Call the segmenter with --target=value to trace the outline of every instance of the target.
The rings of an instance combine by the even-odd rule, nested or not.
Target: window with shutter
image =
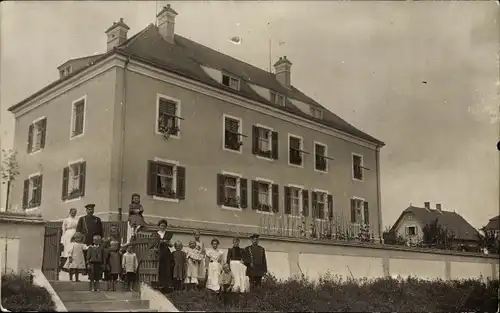
[[[327,198],[328,212],[328,218],[331,222],[333,219],[333,197],[330,193]]]
[[[306,217],[309,215],[309,194],[308,190],[302,190],[302,215]]]
[[[364,223],[364,203],[365,203],[363,199],[362,199],[355,198],[351,199],[351,222],[354,223]]]
[[[356,223],[356,215],[357,217],[356,210],[356,200],[354,199],[350,199],[350,203],[351,219],[351,223]]]
[[[285,97],[282,95],[272,91],[270,91],[270,102],[279,106],[284,106],[285,104]]]
[[[315,170],[323,172],[327,172],[328,165],[326,155],[326,145],[321,144],[319,143],[315,143]]]
[[[243,209],[248,207],[248,196],[247,183],[247,179],[241,178],[240,179],[240,207],[243,208]]]
[[[236,118],[227,116],[224,116],[224,149],[231,151],[241,152],[242,143],[241,138],[243,136],[241,133],[241,119]]]
[[[157,124],[157,132],[163,134],[168,134],[169,136],[178,137],[180,129],[179,130],[180,110],[180,101],[176,100],[160,96],[159,95],[158,101]]]
[[[45,145],[46,128],[46,124],[47,118],[40,118],[32,123],[29,128],[28,149],[28,153],[36,152],[42,149]]]
[[[247,204],[247,183],[246,179],[243,179],[236,175],[218,174],[218,203],[224,208],[246,208]]]
[[[285,197],[285,201],[289,201],[288,202],[289,208],[288,213],[286,212],[284,214],[289,214],[293,216],[300,216],[302,212],[303,204],[302,197],[303,193],[302,189],[297,187],[289,186],[290,187],[285,187],[285,193],[289,192],[288,193],[288,197],[286,194]],[[286,202],[285,203],[287,206]]]
[[[73,103],[72,122],[72,133],[71,137],[74,137],[79,136],[84,134],[85,112],[85,98],[78,100]]]
[[[272,212],[276,213],[279,212],[279,186],[276,184],[272,184]]]
[[[225,74],[223,74],[222,79],[222,84],[235,90],[239,90],[240,86],[240,80],[232,76]]]
[[[272,183],[271,183],[267,181],[257,181],[258,201],[258,210],[264,212],[271,212],[272,204],[273,206],[272,199]]]
[[[178,165],[177,161],[156,161],[148,160],[147,173],[148,177],[147,188],[147,194],[159,198],[169,200],[174,200],[174,202],[178,202],[178,200],[184,200],[186,196],[186,168]]]
[[[352,167],[353,175],[353,179],[362,181],[363,179],[363,157],[359,155],[353,154],[352,157],[352,163],[353,169]]]
[[[30,177],[30,178],[24,181],[23,196],[23,208],[26,209],[38,208],[41,204],[42,198],[42,175],[37,174]]]
[[[294,165],[302,166],[303,161],[302,154],[302,139],[298,137],[290,135],[289,136],[289,163],[293,165]]]

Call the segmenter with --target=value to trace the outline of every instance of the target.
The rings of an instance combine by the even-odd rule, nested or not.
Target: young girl
[[[118,276],[122,273],[121,255],[119,251],[120,244],[116,241],[111,241],[107,256],[106,264],[107,278],[107,287],[108,291],[113,290],[111,291],[116,291],[116,281],[118,280]]]
[[[190,290],[193,286],[198,284],[199,265],[203,257],[200,249],[194,240],[189,242],[189,247],[187,250],[187,266],[185,283]]]
[[[126,253],[123,255],[122,260],[122,264],[123,272],[124,272],[126,276],[127,288],[128,291],[134,291],[133,286],[134,288],[136,272],[138,268],[138,259],[136,255],[133,251],[133,249],[132,245],[128,245]]]
[[[206,253],[208,264],[207,271],[208,275],[207,278],[206,287],[214,291],[219,291],[220,287],[219,280],[219,276],[222,270],[222,260],[223,252],[218,249],[219,243],[218,239],[214,238],[211,242],[212,248],[207,249]]]
[[[140,202],[140,195],[135,192],[132,196],[131,203],[129,206],[128,230],[127,235],[127,243],[130,243],[130,240],[136,236],[138,231],[144,226],[146,225],[143,215],[144,210],[142,205]]]
[[[182,251],[183,247],[182,242],[178,241],[174,244],[175,250],[173,253],[174,265],[173,273],[174,283],[174,290],[182,290],[182,286],[183,282],[186,278],[187,256],[186,252]]]
[[[88,248],[84,243],[83,245],[84,235],[78,232],[73,235],[71,246],[68,251],[68,258],[66,262],[65,267],[69,271],[70,281],[75,275],[75,281],[79,282],[79,274],[85,272],[86,268],[86,264],[84,255],[84,251]]]
[[[220,291],[220,295],[223,301],[224,305],[228,304],[227,303],[228,294],[232,291],[235,284],[235,278],[233,274],[229,265],[230,264],[224,264],[223,266],[223,270],[220,275],[219,277]]]

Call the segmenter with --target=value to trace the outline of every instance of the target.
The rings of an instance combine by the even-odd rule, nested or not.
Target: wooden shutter
[[[252,180],[252,209],[256,210],[259,208],[258,197],[258,182],[254,180]]]
[[[272,211],[275,213],[279,212],[279,185],[277,184],[272,184]]]
[[[259,129],[257,126],[253,125],[252,128],[252,153],[257,155],[258,153],[259,155],[259,144],[258,146],[259,140]]]
[[[273,131],[272,133],[271,140],[272,158],[274,159],[278,159],[279,155],[279,148],[278,137],[278,133]]]
[[[47,120],[46,118],[40,121],[41,125],[41,135],[40,148],[44,148],[45,146],[46,136]]]
[[[42,189],[43,175],[41,175],[37,177],[38,192],[36,202],[37,200],[37,204],[40,205],[42,200]]]
[[[314,190],[311,194],[312,200],[311,198],[312,213],[313,214],[311,214],[313,218],[318,218],[319,216],[318,208],[317,197],[317,192],[314,192]]]
[[[287,214],[291,214],[291,191],[290,187],[286,186],[284,186],[284,213]]]
[[[307,217],[309,214],[309,194],[308,190],[302,190],[302,208],[303,216]]]
[[[330,193],[327,198],[328,204],[327,202],[328,208],[328,218],[331,222],[333,219],[333,197]]]
[[[157,179],[158,165],[155,161],[148,160],[147,181],[147,194],[150,195],[156,195],[157,189]]]
[[[217,205],[223,205],[225,201],[225,179],[224,175],[220,174],[217,174]]]
[[[364,201],[364,220],[365,218],[364,223],[367,225],[369,225],[369,209],[368,202],[366,201]]]
[[[28,208],[29,200],[29,189],[30,181],[31,180],[28,179],[24,180],[23,191],[23,209],[27,209]],[[8,210],[8,208],[5,209]]]
[[[32,123],[29,127],[28,139],[27,148],[27,153],[31,153],[33,145],[33,136],[34,126]]]
[[[69,175],[69,167],[65,167],[63,170],[62,185],[62,197],[61,195],[62,200],[66,200],[68,197],[68,193]]]
[[[351,213],[351,223],[356,223],[356,200],[354,199],[350,199]]]
[[[177,167],[176,178],[176,195],[177,199],[181,199],[181,200],[185,199],[186,187],[186,171],[185,167],[181,167],[179,166]]]
[[[80,195],[82,198],[85,194],[86,176],[86,162],[84,161],[85,162],[81,162],[79,166],[80,166],[80,170],[79,185]]]
[[[240,178],[240,207],[243,208],[247,208],[248,206],[248,196],[247,179],[243,178]]]

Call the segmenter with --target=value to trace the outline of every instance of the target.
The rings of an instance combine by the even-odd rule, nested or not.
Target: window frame
[[[286,97],[283,95],[279,93],[272,90],[270,90],[270,102],[278,106],[280,106],[284,107],[286,103]],[[281,98],[283,102],[280,104],[278,100],[280,98]]]
[[[360,211],[361,221],[354,223],[356,225],[366,225],[365,220],[364,204],[366,201],[364,198],[356,196],[353,196],[349,199],[352,199],[356,201],[358,203],[360,203]]]
[[[224,176],[224,198],[226,198],[227,197],[226,190],[227,187],[225,183],[225,178],[228,177],[236,178],[236,195],[237,199],[241,199],[241,184],[240,184],[242,177],[242,175],[238,173],[228,172],[230,171],[221,171],[220,174]],[[222,209],[231,210],[242,211],[243,209],[241,206],[241,202],[238,202],[238,207],[226,206],[228,205],[222,204],[221,207]]]
[[[180,126],[182,118],[181,113],[181,100],[170,96],[164,95],[166,94],[157,93],[156,100],[155,122],[154,124],[155,130],[155,134],[157,135],[164,136],[164,134],[158,130],[159,126],[159,122],[160,114],[159,110],[160,108],[160,100],[163,99],[167,101],[175,103],[176,107],[175,114],[175,121],[176,125],[175,125],[178,129],[177,134],[175,135],[169,135],[168,139],[169,138],[180,139],[181,135],[181,128]]]
[[[269,135],[269,149],[270,153],[269,157],[268,157],[264,155],[263,154],[260,149],[260,144],[261,138],[259,135],[261,133],[258,133],[258,139],[257,145],[258,153],[256,156],[259,159],[261,159],[269,161],[274,161],[273,156],[274,151],[273,148],[273,135],[274,129],[268,126],[261,124],[256,123],[258,124],[253,125],[259,129],[257,130],[262,129],[267,130],[267,131]],[[278,142],[278,148],[279,146],[279,140]]]
[[[152,195],[153,200],[165,201],[168,202],[179,203],[179,199],[177,197],[178,182],[177,179],[177,170],[180,165],[180,161],[171,160],[155,157],[152,161],[156,163],[158,165],[168,166],[172,166],[172,184],[173,186],[172,191],[177,194],[175,198],[171,198],[160,196],[159,196],[157,191],[156,190],[153,196]],[[155,181],[157,185],[158,174],[157,172],[156,177]],[[149,174],[150,176],[149,170],[148,173],[148,180],[150,179]]]
[[[28,136],[31,136],[31,145],[29,153],[29,155],[32,155],[42,151],[46,147],[42,147],[42,142],[45,142],[47,136],[46,131],[47,133],[47,117],[43,116],[40,117],[32,121],[29,127],[33,126],[32,134],[31,132]],[[38,125],[44,121],[45,119],[45,129],[42,131],[40,131],[40,145],[36,150],[34,149],[36,145],[36,138],[39,136],[36,136],[38,128],[37,125]]]
[[[360,182],[363,182],[364,180],[364,173],[363,169],[364,163],[364,159],[363,155],[356,153],[353,152],[351,155],[351,166],[352,180]],[[361,178],[359,178],[355,177],[355,165],[354,161],[355,157],[359,157],[360,159],[360,168]]]
[[[328,146],[321,142],[315,141],[313,142],[314,156],[314,170],[315,172],[324,173],[328,173],[329,171],[329,167],[328,150]],[[323,170],[317,168],[318,163],[317,162],[316,146],[320,146],[324,147],[324,152],[323,159],[325,163],[325,169]]]
[[[324,195],[324,200],[325,201],[321,202],[323,205],[322,213],[323,211],[323,218],[317,217],[313,218],[317,221],[327,221],[328,219],[328,196],[331,195],[327,190],[317,189],[313,189],[312,192],[316,193],[316,203],[319,205],[320,201],[318,201],[319,197],[320,194]],[[334,213],[334,211],[333,202],[332,204],[332,209]],[[310,208],[312,209],[312,213],[314,212],[314,208]],[[319,213],[319,208],[317,212]],[[333,195],[332,198],[333,200]]]
[[[324,110],[318,107],[311,105],[310,106],[310,115],[315,118],[319,119],[323,119],[324,112],[323,112]],[[313,112],[319,112],[318,116],[315,116],[317,115]]]
[[[300,140],[300,144],[299,149],[302,151],[304,148],[304,140],[302,136],[297,135],[290,133],[288,133],[288,138],[287,143],[288,141],[287,161],[289,166],[300,168],[304,168],[304,152],[300,152],[301,162],[300,166],[299,164],[297,164],[291,163],[290,156],[291,148],[291,144],[290,139],[293,138],[298,139]]]
[[[28,190],[27,207],[23,208],[23,210],[28,212],[37,210],[40,208],[42,201],[43,184],[40,181],[37,189],[41,190],[40,191],[40,202],[33,205],[30,205],[33,199],[35,186],[34,183],[35,179],[40,178],[44,179],[43,178],[43,176],[41,172],[37,172],[29,175],[27,179],[29,180]]]
[[[85,162],[87,162],[83,159],[79,159],[77,160],[69,161],[67,165],[68,169],[68,183],[66,193],[66,199],[62,201],[64,201],[64,203],[70,203],[80,201],[84,196],[84,194],[82,195],[83,190],[85,190],[85,185],[82,186],[80,183],[80,178],[82,175],[81,170],[78,177],[79,181],[79,186],[78,190],[79,194],[76,196],[72,196],[69,189],[70,187],[70,182],[73,178],[71,168],[72,170],[72,166],[78,165],[81,169],[81,165]],[[84,174],[83,172],[85,183],[83,184],[86,184],[87,173],[86,169]]]
[[[287,187],[290,188],[290,214],[285,214],[292,218],[302,218],[303,216],[303,194],[304,186],[293,184],[288,184]],[[299,206],[298,210],[297,215],[294,214],[293,209],[292,203],[293,203],[292,199],[292,195],[293,189],[298,190],[299,194]]]
[[[264,211],[262,210],[262,206],[267,204],[264,204],[260,203],[260,199],[258,203],[258,208],[255,210],[257,213],[274,215],[275,214],[273,210],[273,194],[272,187],[274,183],[275,182],[271,180],[266,178],[259,177],[255,177],[253,180],[257,182],[257,184],[266,184],[268,187],[268,203],[269,211]]]
[[[71,140],[82,137],[85,135],[86,124],[87,104],[87,95],[85,95],[81,97],[76,99],[77,100],[72,101],[71,110],[71,114],[70,133],[70,140]],[[76,105],[82,102],[83,100],[83,115],[82,128],[82,132],[78,134],[75,135],[76,119],[75,111]]]
[[[221,78],[221,84],[233,90],[239,91],[241,87],[241,80],[235,76],[230,74],[226,73],[223,72]],[[237,88],[235,88],[231,87],[231,80],[237,81]],[[224,84],[224,76],[228,77],[229,81],[229,85]]]
[[[242,142],[242,136],[243,138],[242,131],[243,129],[242,118],[237,117],[233,116],[223,113],[222,120],[222,149],[225,151],[241,154],[243,153],[243,144],[239,146],[239,150],[235,150],[230,148],[226,148],[226,118],[228,119],[232,119],[238,121],[238,142]]]
[[[405,228],[405,235],[409,237],[414,237],[418,236],[418,231],[416,225],[406,225]],[[410,234],[410,230],[411,228],[414,229],[414,234]]]

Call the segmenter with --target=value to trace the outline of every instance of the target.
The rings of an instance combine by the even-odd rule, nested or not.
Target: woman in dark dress
[[[159,231],[153,235],[154,241],[152,248],[155,248],[159,250],[158,275],[158,280],[161,290],[167,292],[172,291],[173,285],[173,270],[174,264],[173,255],[170,249],[173,246],[171,242],[173,234],[167,231],[168,222],[164,218],[158,222]]]

